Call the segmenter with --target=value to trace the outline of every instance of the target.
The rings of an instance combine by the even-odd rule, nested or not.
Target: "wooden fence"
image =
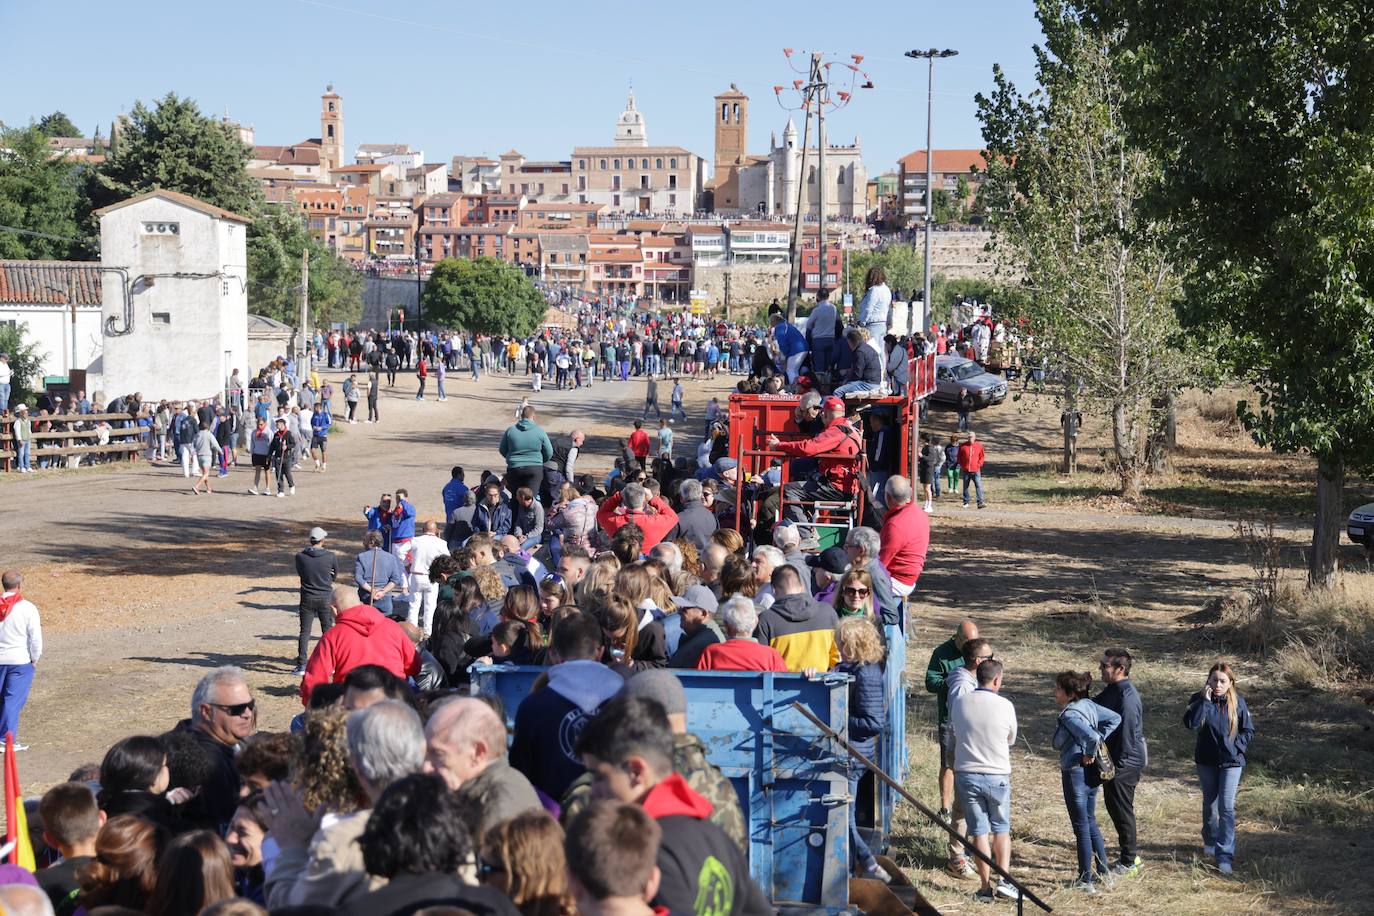
[[[34,429],[30,446],[30,465],[37,468],[40,458],[67,458],[71,456],[127,457],[132,462],[149,446],[147,440],[151,427],[137,425],[128,414],[101,414],[64,414],[49,416],[29,416]],[[0,417],[0,464],[7,473],[17,468],[17,448],[13,430],[14,416]],[[99,444],[99,431],[93,425],[102,420],[110,424],[107,444]],[[40,432],[37,427],[45,422],[51,428]],[[117,425],[131,422],[132,426]],[[83,424],[81,429],[72,428]]]

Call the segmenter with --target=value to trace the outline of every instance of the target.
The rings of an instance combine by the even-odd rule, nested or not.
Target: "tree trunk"
[[[1327,456],[1318,455],[1317,468],[1316,509],[1311,552],[1309,557],[1308,588],[1327,588],[1334,585],[1337,577],[1340,537],[1345,521],[1343,509],[1343,487],[1345,479],[1344,459],[1338,454]]]
[[[1127,405],[1118,403],[1113,406],[1112,412],[1114,453],[1118,468],[1120,483],[1120,494],[1124,499],[1135,500],[1141,496],[1141,464],[1137,454],[1138,430],[1136,426],[1137,420],[1131,416]]]
[[[1162,396],[1152,399],[1151,433],[1147,445],[1147,457],[1148,473],[1152,475],[1164,474],[1171,468],[1172,452],[1176,445],[1177,399],[1175,389],[1169,388]]]

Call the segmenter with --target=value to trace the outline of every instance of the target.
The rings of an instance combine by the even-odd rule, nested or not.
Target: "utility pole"
[[[913,50],[906,52],[905,56],[914,59],[926,59],[928,63],[927,151],[924,226],[923,299],[923,312],[920,333],[925,334],[929,327],[932,306],[931,277],[933,206],[933,156],[932,133],[933,93],[933,66],[935,58],[946,58],[956,56],[958,51],[949,49],[939,50],[933,48],[925,51]],[[908,325],[908,334],[914,333],[914,301],[909,304]]]
[[[852,63],[844,65],[851,71],[850,91],[840,91],[835,94],[838,101],[833,101],[830,94],[829,69],[833,64],[824,61],[822,52],[811,52],[807,80],[793,80],[792,88],[801,95],[800,109],[805,119],[799,172],[797,176],[796,209],[791,250],[787,312],[788,322],[795,321],[798,296],[802,278],[801,269],[806,192],[808,181],[807,161],[809,152],[811,115],[814,108],[817,121],[818,147],[818,251],[820,287],[825,287],[826,254],[825,249],[825,151],[824,110],[826,106],[843,107],[852,100],[852,88],[874,88],[871,79],[858,66],[863,60],[863,55],[851,55]],[[781,108],[783,86],[773,86]],[[793,49],[787,48],[783,53],[791,60]]]
[[[309,247],[307,246],[302,253],[300,291],[300,311],[299,364],[297,368],[298,377],[304,378],[308,362],[309,328],[309,296],[308,292],[309,270]]]

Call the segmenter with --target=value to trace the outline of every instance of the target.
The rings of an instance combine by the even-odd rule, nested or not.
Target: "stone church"
[[[790,117],[784,129],[780,145],[775,134],[771,135],[768,155],[748,155],[748,97],[732,83],[730,90],[715,97],[715,157],[713,183],[715,211],[724,215],[795,216],[800,192],[803,215],[814,216],[818,211],[823,188],[827,217],[863,219],[866,213],[866,187],[868,179],[857,135],[852,146],[826,145],[825,176],[819,175],[818,144],[807,151],[805,175],[802,171],[802,152],[799,132]]]

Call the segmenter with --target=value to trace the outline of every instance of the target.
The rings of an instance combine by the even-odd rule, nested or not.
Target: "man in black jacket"
[[[201,792],[183,808],[183,817],[197,825],[223,833],[239,802],[240,782],[234,763],[237,747],[256,731],[256,704],[243,671],[234,666],[224,666],[213,670],[202,677],[195,689],[191,703],[191,719],[186,724],[194,737],[208,753],[212,763],[211,774],[202,786]]]
[[[695,585],[686,589],[683,595],[672,598],[680,617],[683,634],[676,650],[669,659],[669,668],[695,669],[702,653],[708,646],[725,641],[725,637],[713,618],[718,608],[718,602],[711,589],[703,585]]]
[[[679,491],[681,505],[676,526],[668,533],[666,540],[686,539],[695,545],[698,551],[704,551],[709,543],[712,533],[718,529],[718,523],[714,514],[703,505],[703,489],[700,480],[690,478],[682,481]]]
[[[1129,677],[1133,659],[1125,648],[1108,648],[1098,668],[1107,687],[1093,699],[1095,703],[1121,715],[1120,725],[1105,741],[1117,770],[1115,778],[1102,783],[1105,806],[1117,831],[1120,845],[1120,860],[1111,867],[1115,875],[1137,875],[1143,864],[1137,852],[1134,794],[1144,768],[1148,761],[1148,753],[1143,731],[1143,705],[1139,694]]]
[[[309,655],[309,645],[314,619],[319,618],[322,635],[334,626],[334,615],[331,606],[332,590],[337,574],[337,557],[323,546],[328,533],[318,525],[309,531],[310,546],[296,555],[295,563],[300,582],[299,607],[299,627],[297,662],[293,676],[303,676]]]
[[[592,776],[593,796],[637,803],[658,823],[663,835],[657,860],[662,879],[651,905],[679,913],[709,912],[715,916],[773,913],[758,885],[750,878],[747,858],[723,831],[708,820],[713,806],[673,770],[673,737],[663,705],[650,699],[622,695],[608,701],[581,734],[576,748]]]

